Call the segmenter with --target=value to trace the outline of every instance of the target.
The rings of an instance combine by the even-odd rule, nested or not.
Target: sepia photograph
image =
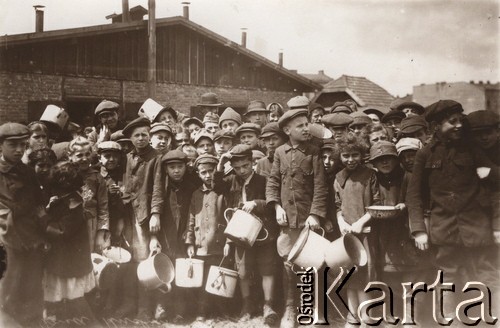
[[[194,328],[327,327],[341,328],[394,327],[497,327],[500,307],[500,1],[491,0],[0,0],[0,327]]]

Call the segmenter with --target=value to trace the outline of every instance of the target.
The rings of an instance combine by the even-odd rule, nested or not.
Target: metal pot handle
[[[230,211],[234,213],[237,209],[231,208],[227,208],[224,212],[224,217],[228,224],[230,221],[227,216],[227,212]]]
[[[316,230],[321,230],[322,232],[321,236],[324,237],[325,235],[325,230],[321,227],[320,227]],[[308,224],[308,228],[311,230],[312,230],[310,226]]]
[[[187,274],[188,276],[188,278],[192,278],[193,276],[193,264],[191,260],[189,262],[189,266]]]
[[[269,235],[268,231],[266,230],[268,229],[263,228],[263,229],[265,232],[265,237],[260,239],[256,239],[256,241],[263,241],[267,239]]]
[[[155,249],[151,251],[150,252],[149,256],[148,256],[149,258],[154,256],[158,254],[158,253],[162,251],[160,250],[162,249],[158,248],[156,249]]]
[[[159,291],[165,294],[169,293],[172,289],[172,285],[170,283],[166,283],[168,284],[165,284],[159,287],[158,288]]]

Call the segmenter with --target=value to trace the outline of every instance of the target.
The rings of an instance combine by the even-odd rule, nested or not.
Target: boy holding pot
[[[324,168],[320,156],[320,149],[308,142],[310,138],[308,126],[308,109],[296,109],[287,111],[278,121],[278,125],[289,138],[287,142],[276,149],[274,156],[272,169],[267,181],[266,192],[266,203],[275,209],[277,222],[281,227],[281,233],[278,239],[278,244],[285,247],[280,247],[280,255],[286,260],[293,244],[297,239],[303,227],[307,225],[313,229],[319,228],[326,215],[327,187],[325,181]],[[296,276],[289,265],[285,262],[284,286],[286,301],[285,313],[281,321],[281,327],[293,327],[296,319],[296,311],[295,302],[299,298],[295,297],[296,287]]]
[[[469,281],[479,281],[489,286],[494,286],[498,275],[491,263],[491,250],[493,241],[491,205],[488,192],[483,183],[487,181],[498,182],[498,166],[494,165],[466,136],[462,104],[451,100],[441,100],[426,107],[426,118],[433,134],[429,143],[416,153],[412,176],[410,181],[406,198],[409,212],[410,230],[419,249],[426,250],[432,245],[436,250],[435,264],[438,269],[443,271],[444,283],[455,283],[458,291],[462,289],[461,283]],[[441,325],[448,325],[455,316],[456,300],[452,295],[443,299],[443,315]],[[424,210],[427,206],[430,202],[430,226],[427,230],[424,220]]]
[[[194,163],[194,167],[203,183],[202,186],[194,191],[191,200],[185,241],[187,245],[187,254],[190,258],[196,256],[204,261],[204,269],[203,282],[206,283],[209,270],[212,265],[219,265],[223,255],[228,256],[230,247],[223,234],[226,223],[223,217],[224,203],[223,195],[216,193],[213,189],[213,182],[214,174],[218,161],[217,157],[209,154],[205,154],[198,157]],[[196,299],[199,311],[195,321],[206,322],[207,314],[211,313],[211,305],[225,305],[221,298],[213,298],[212,296],[202,290]],[[224,309],[225,307],[218,306],[219,309]]]
[[[239,208],[262,219],[264,227],[268,232],[268,238],[250,248],[245,248],[241,246],[236,246],[235,253],[235,259],[240,280],[240,287],[243,299],[240,321],[247,321],[253,311],[251,300],[251,278],[253,274],[258,273],[262,278],[262,286],[264,297],[263,315],[265,323],[271,325],[277,321],[278,317],[273,308],[273,302],[276,268],[279,263],[279,259],[273,242],[277,234],[277,225],[272,219],[272,210],[266,206],[265,195],[266,178],[253,172],[252,146],[240,144],[234,147],[228,152],[221,156],[214,178],[214,188],[215,192],[223,194],[229,208]],[[224,178],[224,167],[228,160],[235,173]]]

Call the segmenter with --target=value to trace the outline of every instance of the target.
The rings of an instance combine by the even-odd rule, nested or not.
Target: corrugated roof
[[[388,108],[391,103],[395,98],[380,86],[364,77],[359,77],[343,75],[341,77],[326,84],[321,92],[322,93],[346,92],[351,95],[354,94],[357,102],[362,106],[376,106]],[[360,100],[361,104],[358,100]]]

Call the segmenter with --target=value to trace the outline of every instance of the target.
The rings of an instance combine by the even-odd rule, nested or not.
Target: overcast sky
[[[301,73],[316,73],[319,69],[334,78],[346,75],[363,76],[377,83],[394,95],[403,96],[412,92],[412,86],[424,83],[448,82],[478,80],[497,82],[499,74],[499,0],[449,0],[443,1],[397,0],[385,1],[363,0],[190,0],[190,20],[236,42],[241,42],[241,27],[248,28],[247,47],[277,63],[280,48],[284,53],[284,66],[289,69],[296,69]],[[110,23],[104,17],[114,12],[121,13],[121,0],[0,0],[0,35],[33,32],[35,27],[35,14],[32,6],[36,4],[45,5],[45,30],[51,30],[105,24]],[[181,0],[156,0],[156,17],[160,18],[182,15]],[[129,0],[130,8],[139,5],[148,8],[148,0]]]

